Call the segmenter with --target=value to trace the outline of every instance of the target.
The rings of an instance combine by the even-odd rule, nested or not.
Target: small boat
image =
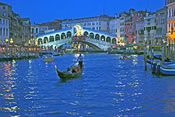
[[[72,66],[71,68],[68,68],[68,71],[64,71],[62,72],[58,70],[56,64],[55,66],[56,72],[59,78],[63,80],[69,79],[78,78],[82,75],[82,70],[83,72],[82,68],[79,67],[81,66],[76,67],[76,70],[78,67],[78,70],[74,72],[70,71],[72,72],[69,71],[72,70]]]
[[[53,59],[53,55],[44,55],[43,58],[44,56],[43,61],[46,62],[51,62],[55,59]]]
[[[130,56],[122,56],[124,57],[120,57],[120,59],[125,60],[129,60],[133,58]]]
[[[64,54],[59,52],[57,54],[56,52],[52,54],[54,55],[52,56],[59,56]]]

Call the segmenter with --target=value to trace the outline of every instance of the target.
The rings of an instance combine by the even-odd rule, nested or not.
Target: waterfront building
[[[115,19],[110,20],[109,25],[109,33],[117,35],[118,43],[119,44],[123,43],[123,40],[121,39],[120,32],[120,18],[119,17],[115,17]]]
[[[147,11],[137,11],[136,13],[135,9],[130,9],[128,13],[126,12],[121,13],[120,16],[120,37],[123,38],[124,42],[127,44],[135,44],[140,41],[135,38],[137,38],[136,35],[137,37],[137,32],[136,27],[137,29],[137,23],[143,21],[144,16],[145,16]],[[139,30],[141,30],[140,27]]]
[[[114,19],[114,17],[112,17],[105,15],[100,15],[102,16],[89,17],[85,18],[71,19],[67,19],[63,20],[61,24],[63,30],[64,29],[70,27],[72,27],[76,25],[79,25],[83,27],[84,28],[93,29],[91,30],[96,30],[104,32],[109,32],[109,21],[112,19]]]
[[[22,18],[17,14],[12,11],[12,7],[10,5],[2,3],[0,3],[0,20],[1,18],[0,22],[4,24],[1,24],[0,27],[0,31],[1,29],[0,33],[2,30],[2,34],[0,39],[2,42],[3,45],[4,43],[4,39],[8,39],[9,41],[7,42],[10,42],[10,39],[13,39],[13,42],[14,44],[23,45],[27,42],[26,41],[30,39],[30,29],[31,25],[30,20],[29,18]]]
[[[32,26],[31,27],[31,37],[32,39],[36,39],[39,35],[46,33],[52,32],[58,30],[62,29],[61,28],[61,20],[55,20],[51,22],[48,22],[40,24],[35,24]]]
[[[144,17],[144,36],[146,40],[147,38],[148,43],[151,44],[155,44],[156,42],[156,40],[154,40],[154,36],[156,35],[156,27],[157,29],[156,24],[156,13],[155,12],[153,13],[147,13],[146,17]]]
[[[6,44],[5,40],[8,39],[9,39],[9,33],[10,25],[9,27],[10,23],[9,25],[9,19],[10,19],[9,15],[11,12],[11,6],[10,6],[6,4],[0,3],[0,45],[5,45]]]
[[[168,48],[168,52],[167,56],[169,57],[173,55],[174,55],[175,49],[175,45],[174,47],[175,43],[175,0],[165,0],[165,4],[167,9],[167,35],[168,39],[167,41],[169,46]]]
[[[125,34],[125,20],[128,14],[129,13],[124,12],[120,14],[120,40],[123,40],[124,43],[128,43],[127,42]]]
[[[162,9],[156,11],[156,33],[154,37],[155,41],[155,43],[160,45],[162,41],[162,39],[166,36],[167,28],[166,29],[167,25],[166,10],[166,8],[162,8]]]
[[[135,17],[134,24],[136,27],[136,31],[135,29],[136,33],[136,43],[139,44],[144,44],[144,25],[145,27],[144,22],[144,18],[146,15],[147,11],[140,11],[136,12],[136,13],[134,17]]]
[[[39,26],[45,26],[49,28],[46,30],[60,30],[62,28],[61,25],[62,20],[54,20],[50,22],[40,23],[42,24],[36,24]],[[42,30],[42,29],[41,28],[41,30]]]
[[[144,44],[144,38],[145,40],[144,35],[144,20],[140,20],[142,21],[138,21],[136,25],[136,32],[137,30],[136,37],[136,43],[139,44]]]
[[[9,19],[7,19],[3,17],[0,16],[0,45],[5,45],[6,41],[5,43],[5,39],[9,39]]]

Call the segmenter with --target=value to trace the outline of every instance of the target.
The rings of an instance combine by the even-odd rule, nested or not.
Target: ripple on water
[[[82,77],[76,79],[63,82],[57,77],[54,67],[54,64],[58,65],[60,70],[66,70],[75,60],[75,56],[70,54],[70,55],[59,56],[54,58],[54,62],[50,63],[45,63],[40,59],[16,61],[0,63],[0,116],[40,116],[89,116],[100,117],[104,116],[129,117],[145,117],[174,116],[175,105],[174,100],[175,102],[175,88],[174,86],[175,78],[173,77],[152,76],[151,72],[144,72],[144,65],[143,56],[136,56],[134,60],[120,60],[120,55],[98,54],[88,54],[84,56],[84,69]]]

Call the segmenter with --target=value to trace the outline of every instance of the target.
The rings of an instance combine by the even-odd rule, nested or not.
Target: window
[[[36,28],[36,33],[38,33],[38,28]]]
[[[101,27],[99,27],[99,30],[101,30]]]
[[[5,36],[5,28],[3,28],[3,36]]]
[[[2,19],[0,19],[0,24],[2,24]]]
[[[6,28],[6,36],[8,36],[8,28]]]

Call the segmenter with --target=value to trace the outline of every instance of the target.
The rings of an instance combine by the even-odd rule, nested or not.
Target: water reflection
[[[54,58],[54,62],[50,63],[44,63],[42,59],[37,59],[0,63],[0,116],[40,116],[92,116],[96,117],[107,116],[114,117],[112,116],[123,117],[157,117],[166,115],[169,116],[174,116],[175,108],[175,99],[174,86],[175,78],[169,77],[162,77],[158,80],[157,76],[153,76],[149,71],[147,72],[144,71],[144,62],[142,56],[136,56],[134,60],[123,61],[119,59],[121,55],[95,54],[90,54],[84,56],[84,62],[85,66],[82,77],[64,81],[60,80],[55,71],[54,64],[58,65],[61,70],[67,69],[73,62],[77,58],[73,55],[66,55]]]

